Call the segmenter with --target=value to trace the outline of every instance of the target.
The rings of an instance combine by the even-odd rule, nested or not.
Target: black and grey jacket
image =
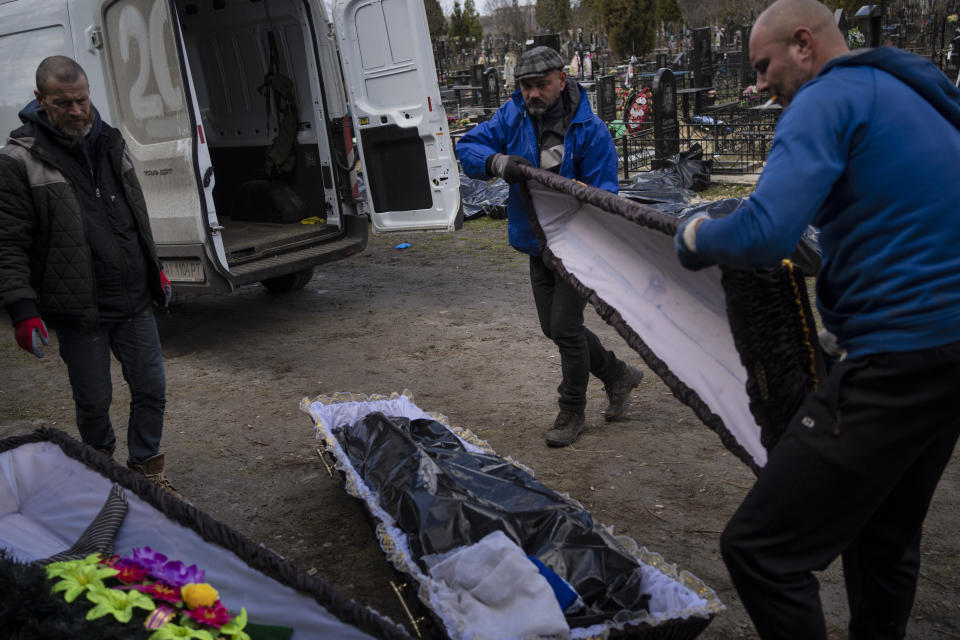
[[[100,320],[120,320],[150,309],[151,299],[162,305],[164,298],[160,277],[160,266],[150,228],[145,201],[129,152],[119,131],[97,120],[87,149],[70,145],[49,125],[44,112],[33,103],[20,113],[25,125],[12,132],[5,146],[0,149],[0,303],[6,307],[14,324],[37,314],[53,325],[65,323],[92,332]]]

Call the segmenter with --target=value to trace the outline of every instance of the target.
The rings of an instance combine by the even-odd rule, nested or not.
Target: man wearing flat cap
[[[464,171],[470,177],[482,179],[501,177],[511,184],[508,205],[508,232],[510,244],[519,251],[529,255],[530,275],[534,298],[543,333],[558,346],[561,357],[562,381],[558,388],[560,411],[545,440],[549,446],[559,447],[573,444],[585,428],[586,389],[591,372],[604,383],[609,402],[604,418],[609,421],[623,418],[633,389],[640,383],[642,372],[620,360],[602,345],[597,337],[583,325],[584,302],[572,285],[552,272],[550,255],[541,255],[539,243],[533,232],[518,183],[522,180],[518,166],[523,164],[536,166],[614,193],[618,192],[617,170],[618,160],[613,141],[604,123],[592,112],[587,95],[575,81],[568,81],[562,57],[550,47],[538,46],[520,56],[514,72],[520,87],[489,121],[482,123],[463,136],[457,144],[456,151]]]

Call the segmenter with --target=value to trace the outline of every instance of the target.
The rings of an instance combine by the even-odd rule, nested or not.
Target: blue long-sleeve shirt
[[[935,67],[918,57],[887,47],[831,61],[815,78],[802,87],[780,120],[768,160],[754,194],[731,216],[701,223],[696,235],[697,254],[707,262],[747,268],[770,266],[789,255],[809,223],[819,228],[823,263],[817,286],[817,303],[825,325],[852,357],[879,352],[925,349],[960,340],[960,94]]]

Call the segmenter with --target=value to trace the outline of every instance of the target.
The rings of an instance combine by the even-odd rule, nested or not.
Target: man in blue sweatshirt
[[[618,192],[617,157],[613,141],[605,125],[591,110],[588,98],[576,82],[568,79],[561,56],[550,47],[540,46],[523,53],[513,73],[521,86],[489,121],[480,124],[460,139],[455,149],[464,171],[470,177],[484,179],[501,177],[511,184],[508,205],[508,234],[511,247],[529,255],[530,275],[534,298],[543,333],[558,346],[561,357],[562,381],[558,388],[560,412],[545,438],[547,446],[559,447],[573,444],[585,428],[586,389],[591,372],[604,383],[609,403],[604,415],[607,421],[617,420],[625,415],[631,392],[640,382],[643,372],[624,363],[602,345],[596,335],[583,326],[584,301],[573,286],[553,273],[550,255],[542,255],[520,190],[518,164],[533,165],[614,193]]]
[[[721,536],[721,550],[735,585],[762,638],[823,639],[826,635],[815,572],[842,555],[850,610],[850,639],[904,638],[918,578],[921,527],[937,483],[954,450],[960,429],[956,398],[960,392],[960,214],[960,93],[940,71],[923,59],[888,47],[850,54],[828,8],[815,0],[778,0],[759,16],[751,35],[750,54],[760,90],[769,90],[785,108],[757,190],[739,210],[723,219],[693,218],[678,229],[676,242],[681,262],[690,269],[720,264],[743,268],[770,267],[789,255],[809,223],[819,228],[824,264],[817,283],[817,302],[824,324],[846,354],[818,390],[804,401],[756,482]]]

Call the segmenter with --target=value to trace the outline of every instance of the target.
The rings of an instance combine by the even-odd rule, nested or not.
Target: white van
[[[347,257],[366,248],[369,221],[375,232],[407,230],[453,230],[462,224],[457,166],[440,97],[423,3],[418,0],[334,0],[331,24],[323,0],[0,0],[0,131],[3,135],[21,125],[16,113],[33,98],[35,68],[45,56],[61,54],[75,58],[88,73],[92,99],[106,121],[121,130],[132,153],[144,191],[160,259],[179,293],[225,292],[259,281],[275,292],[291,291],[305,286],[317,264]],[[363,188],[357,183],[357,160],[362,168]]]

